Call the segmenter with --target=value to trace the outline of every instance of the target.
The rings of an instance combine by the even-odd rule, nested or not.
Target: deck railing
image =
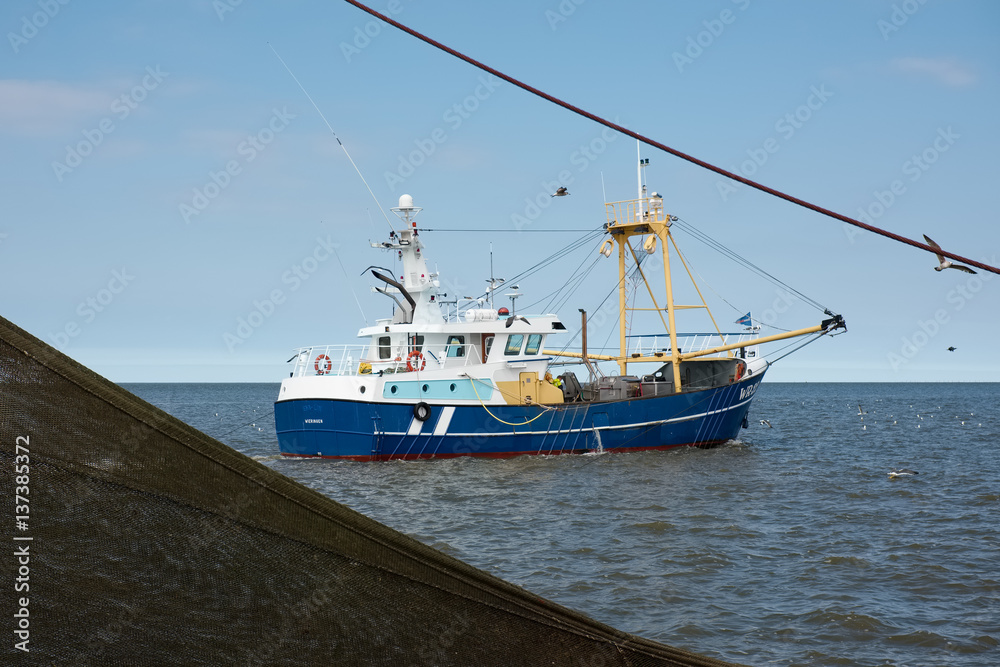
[[[756,332],[718,333],[710,332],[708,333],[686,333],[677,335],[678,348],[681,353],[697,352],[719,346],[749,341],[760,334]],[[629,355],[653,356],[657,353],[671,354],[670,336],[666,334],[643,335],[627,336]]]
[[[365,345],[319,345],[297,348],[292,375],[296,377],[319,375],[362,375],[372,373],[405,373],[414,370],[433,370],[482,364],[480,347],[473,344],[454,344],[432,348],[425,344],[420,351],[421,358],[400,354],[386,358],[379,358],[380,347]]]

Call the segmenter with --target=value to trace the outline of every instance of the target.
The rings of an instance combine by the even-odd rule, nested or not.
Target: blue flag
[[[748,312],[747,314],[736,321],[737,324],[747,326],[752,326],[751,312]]]

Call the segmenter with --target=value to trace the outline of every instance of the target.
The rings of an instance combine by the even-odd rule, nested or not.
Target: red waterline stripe
[[[283,453],[280,455],[292,458],[312,458],[336,460],[346,460],[360,462],[380,461],[450,459],[454,458],[467,457],[495,459],[504,459],[522,456],[579,455],[597,452],[597,450],[588,449],[584,450],[564,450],[540,452],[532,451],[484,453],[433,454],[380,455],[376,457],[368,455],[320,455]],[[605,448],[603,452],[614,453],[627,453],[645,451],[663,451],[683,447],[707,448],[724,444],[731,439],[718,439],[697,443],[686,443],[671,445]]]

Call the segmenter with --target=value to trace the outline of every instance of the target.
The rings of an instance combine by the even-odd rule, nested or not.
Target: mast
[[[654,310],[662,316],[665,310],[667,316],[666,327],[670,340],[670,353],[668,358],[672,362],[675,391],[680,391],[680,368],[681,356],[678,348],[675,323],[675,304],[673,298],[669,254],[671,217],[664,213],[662,200],[659,196],[651,198],[644,196],[637,200],[606,203],[608,221],[607,230],[617,242],[619,249],[619,355],[616,359],[621,375],[627,375],[629,362],[664,361],[665,357],[632,357],[628,354],[626,313],[631,310],[648,310],[628,307],[626,289],[626,253],[632,253],[638,268],[638,258],[630,243],[632,236],[653,236],[656,240],[649,239],[640,246],[649,254],[655,252],[654,244],[658,242],[663,261],[664,279],[666,294],[665,307],[660,307],[645,274],[642,275],[654,304]],[[649,160],[640,160],[639,171],[640,176],[639,193],[646,195],[641,179],[642,171]]]
[[[671,223],[668,215],[665,224],[658,228],[656,233],[660,240],[664,264],[664,275],[666,291],[666,302],[668,318],[668,330],[671,348],[671,357],[675,392],[681,392],[680,369],[681,354],[678,348],[675,321],[675,313],[672,289],[668,242],[670,235],[669,228]],[[662,214],[662,208],[658,211]]]
[[[605,230],[612,237],[600,247],[599,253],[610,258],[615,242],[619,249],[618,263],[619,277],[619,354],[615,356],[589,353],[585,341],[583,353],[549,350],[543,352],[553,356],[582,359],[592,373],[591,362],[596,361],[612,361],[618,364],[621,375],[628,375],[628,363],[671,363],[674,392],[682,392],[680,366],[688,360],[745,348],[763,343],[793,338],[813,334],[825,334],[846,327],[842,317],[826,311],[830,318],[822,321],[820,325],[765,337],[759,337],[705,349],[682,352],[678,343],[675,315],[678,309],[705,309],[718,333],[722,335],[700,290],[671,234],[672,222],[678,219],[664,212],[662,196],[655,192],[648,196],[643,180],[644,170],[649,160],[640,158],[637,171],[639,199],[605,203],[606,219]],[[627,314],[633,311],[652,311],[659,316],[670,341],[669,353],[654,351],[629,354],[627,347]],[[670,261],[670,244],[673,244],[677,254],[701,300],[701,304],[676,304],[674,300]],[[630,253],[648,291],[653,308],[629,307],[626,288],[626,253]],[[662,308],[654,290],[653,285],[643,270],[637,252],[655,253],[658,242],[663,263],[665,300]],[[630,242],[632,236],[646,237],[638,248],[634,248]]]

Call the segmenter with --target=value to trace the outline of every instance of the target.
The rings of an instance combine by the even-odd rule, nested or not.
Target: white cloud
[[[8,79],[0,81],[0,127],[5,133],[36,136],[52,136],[74,131],[92,117],[108,113],[114,97],[106,92],[90,87],[66,84],[54,81],[36,81]]]
[[[974,72],[968,67],[954,58],[929,58],[907,57],[905,58],[896,58],[890,62],[890,67],[895,71],[910,74],[929,77],[944,85],[955,87],[962,87],[971,85],[976,82],[977,78]]]

